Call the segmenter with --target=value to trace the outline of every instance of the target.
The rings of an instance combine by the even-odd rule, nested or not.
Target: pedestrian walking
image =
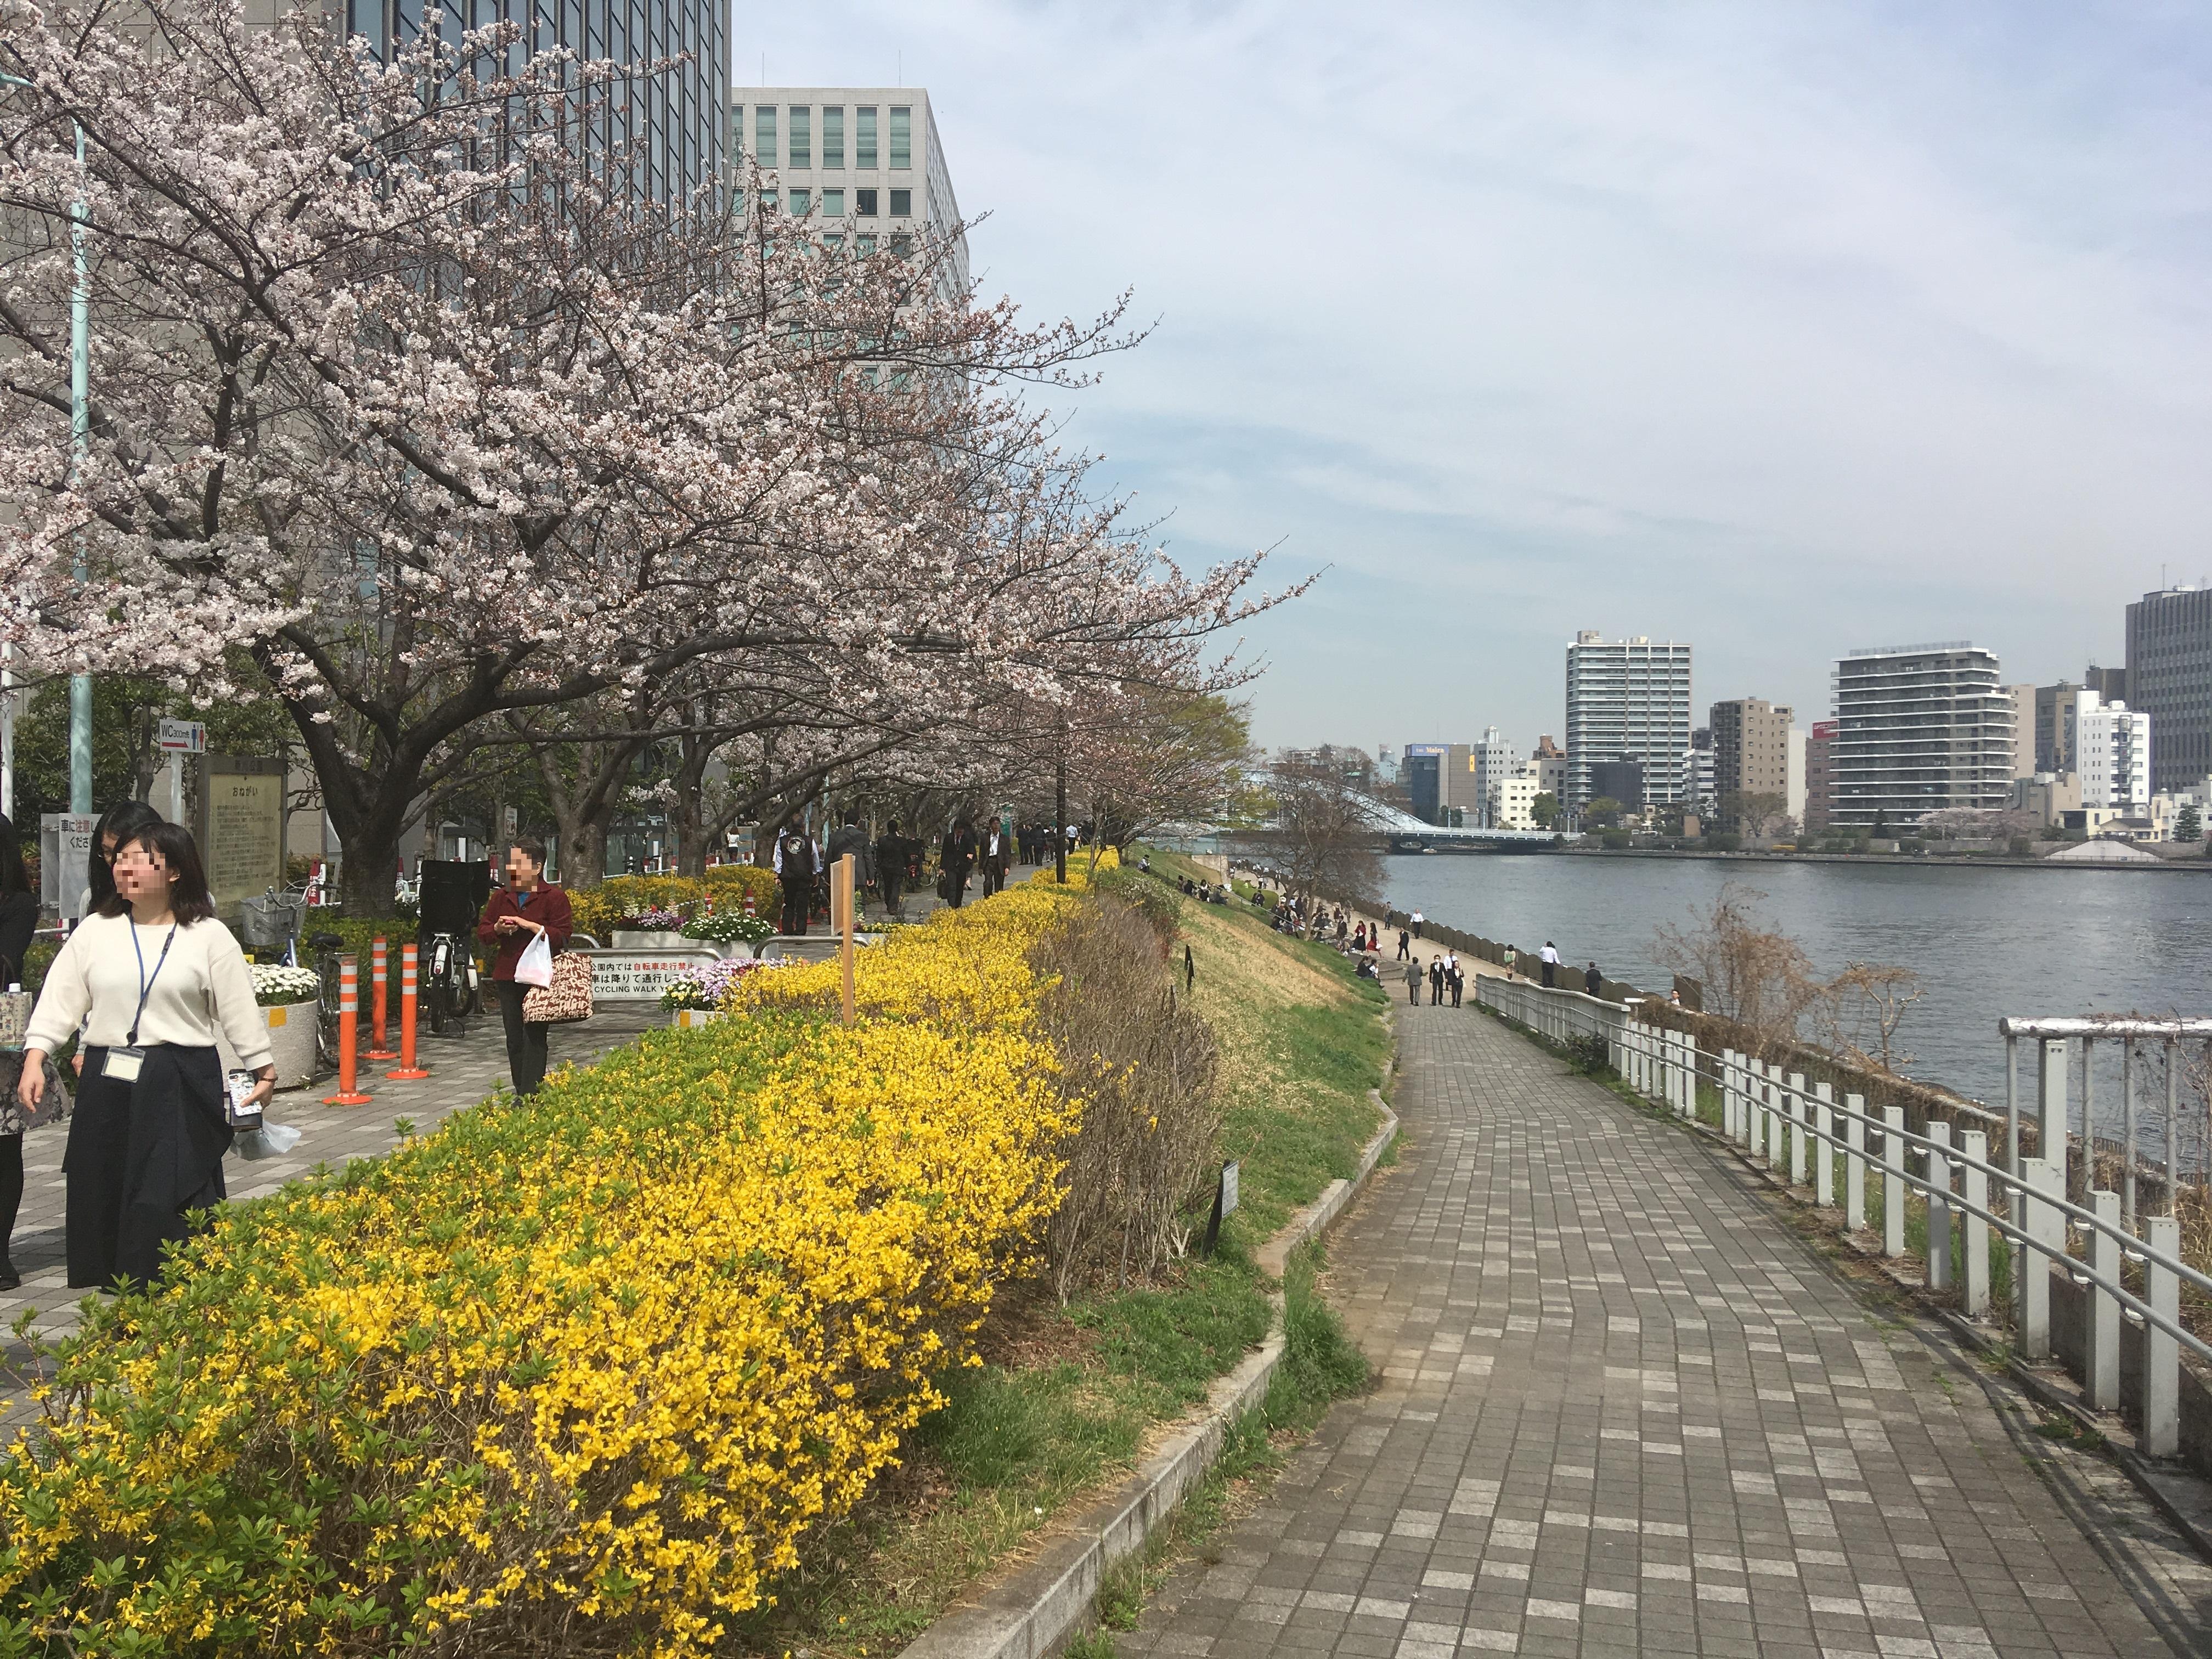
[[[884,833],[877,840],[873,851],[878,891],[888,915],[894,921],[902,920],[902,898],[909,849],[905,838],[901,835],[899,820],[890,819]]]
[[[88,856],[86,882],[77,914],[88,919],[116,895],[112,867],[121,842],[127,836],[163,821],[159,813],[148,804],[135,799],[115,803],[96,822]]]
[[[1186,977],[1186,992],[1188,995],[1194,985],[1194,959],[1191,945],[1187,941],[1184,952],[1184,968]]]
[[[1007,854],[1002,827],[994,819],[980,836],[978,863],[982,879],[982,895],[988,898],[1003,890],[1006,884],[1007,867]]]
[[[1448,972],[1447,978],[1450,998],[1450,1006],[1455,1008],[1461,1007],[1465,976],[1463,971],[1455,960]]]
[[[1597,964],[1593,961],[1589,963],[1584,977],[1586,994],[1594,997],[1601,996],[1602,988],[1602,976]]]
[[[27,1124],[15,1097],[24,1057],[21,1050],[0,1050],[0,1291],[12,1291],[21,1286],[21,1277],[12,1263],[10,1243],[23,1190],[22,1137]],[[0,988],[12,992],[20,986],[23,963],[36,931],[40,907],[38,895],[31,890],[17,832],[5,817],[0,817]],[[58,1076],[49,1080],[58,1088]]]
[[[1412,913],[1410,920],[1412,936],[1417,940],[1422,939],[1425,917],[1422,912],[1417,909]]]
[[[489,977],[501,1009],[514,1091],[520,1097],[533,1093],[542,1084],[548,1060],[549,1025],[524,1019],[524,1000],[531,986],[516,979],[516,968],[524,951],[536,937],[543,936],[555,954],[565,949],[574,927],[569,900],[562,889],[542,880],[547,850],[541,840],[524,836],[509,845],[505,862],[506,884],[491,894],[477,927],[479,942],[495,951]]]
[[[1409,993],[1409,1003],[1417,1006],[1419,1002],[1419,993],[1424,975],[1420,964],[1416,961],[1408,958],[1403,969],[1403,977]]]
[[[787,825],[775,839],[771,866],[782,888],[782,904],[779,931],[787,936],[804,936],[808,930],[820,858],[813,839],[799,825]]]
[[[873,878],[868,840],[865,830],[859,826],[856,813],[849,811],[843,815],[842,823],[830,832],[826,847],[826,865],[831,868],[843,857],[849,855],[854,859],[854,896],[857,902],[860,890]]]
[[[115,892],[74,932],[50,966],[27,1032],[16,1102],[36,1110],[48,1086],[46,1057],[83,1025],[84,1064],[64,1155],[67,1279],[71,1288],[111,1288],[125,1279],[144,1284],[159,1274],[164,1246],[191,1236],[186,1216],[225,1199],[222,1162],[233,1140],[216,1040],[218,1027],[253,1080],[245,1104],[257,1111],[274,1091],[270,1037],[237,940],[218,920],[193,838],[179,826],[155,823],[120,837],[112,868]]]
[[[978,839],[970,819],[963,814],[957,817],[941,840],[939,893],[947,904],[956,908],[963,905],[966,885],[978,854]]]
[[[1399,932],[1397,957],[1401,961],[1409,960],[1411,957],[1410,945],[1411,933],[1402,927]]]
[[[1431,1006],[1440,1006],[1443,1000],[1444,975],[1441,958],[1431,958],[1428,969],[1428,976],[1431,991]]]

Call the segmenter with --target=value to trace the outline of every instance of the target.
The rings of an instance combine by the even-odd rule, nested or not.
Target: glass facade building
[[[667,72],[611,88],[587,145],[597,153],[633,150],[634,190],[652,200],[674,200],[721,179],[728,46],[727,11],[714,0],[452,0],[441,9],[447,38],[458,40],[463,31],[509,20],[520,25],[532,51],[567,46],[583,59],[641,64],[689,57]],[[424,24],[425,0],[346,0],[344,17],[349,33],[366,36],[380,58],[420,37]]]

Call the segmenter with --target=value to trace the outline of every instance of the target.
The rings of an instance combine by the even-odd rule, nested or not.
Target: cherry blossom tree
[[[25,234],[9,245],[0,330],[0,634],[33,672],[150,672],[211,698],[235,690],[233,646],[288,700],[343,845],[348,903],[385,911],[400,831],[424,794],[452,779],[486,720],[644,693],[706,661],[808,666],[826,700],[904,707],[903,724],[986,678],[1023,695],[1066,699],[1107,664],[1202,689],[1212,640],[1274,597],[1250,592],[1257,556],[1189,577],[1121,529],[1119,504],[1093,499],[1085,458],[1061,454],[1025,387],[1081,385],[1079,364],[1129,342],[1116,307],[1091,323],[1024,326],[1012,307],[943,293],[941,244],[859,258],[805,225],[744,218],[750,180],[668,208],[624,193],[625,160],[576,143],[596,100],[655,67],[579,64],[560,50],[526,55],[513,26],[427,34],[387,65],[329,34],[315,8],[250,29],[232,0],[78,0],[3,14],[0,64],[33,88],[0,100],[0,206]],[[80,198],[94,272],[90,447],[79,465],[69,453],[66,331],[70,216]]]

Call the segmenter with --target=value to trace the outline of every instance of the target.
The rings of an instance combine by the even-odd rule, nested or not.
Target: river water
[[[1386,891],[1395,907],[1532,951],[1550,939],[1577,970],[1594,958],[1608,975],[1664,992],[1672,978],[1655,958],[1656,931],[1662,922],[1686,927],[1731,881],[1765,896],[1754,906],[1773,928],[1796,938],[1819,970],[1832,975],[1852,961],[1903,965],[1921,975],[1926,994],[1906,1014],[1898,1039],[1915,1057],[1910,1074],[2001,1106],[2006,1085],[1999,1017],[2118,1013],[2212,1015],[2212,865],[2201,873],[1643,858],[1572,854],[1512,855],[1393,854],[1386,859]],[[2022,1091],[2033,1093],[2033,1056],[2023,1054]]]

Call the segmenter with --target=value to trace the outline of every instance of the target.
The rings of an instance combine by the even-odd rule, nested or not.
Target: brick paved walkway
[[[418,1057],[433,1075],[427,1079],[391,1082],[382,1075],[398,1061],[362,1062],[361,1080],[373,1103],[353,1108],[325,1106],[321,1098],[336,1091],[336,1079],[325,1077],[310,1088],[278,1093],[267,1115],[270,1121],[301,1129],[300,1144],[280,1158],[246,1163],[234,1152],[225,1160],[225,1183],[233,1200],[259,1197],[323,1162],[339,1166],[351,1158],[388,1152],[397,1143],[395,1121],[404,1116],[423,1133],[451,1112],[477,1103],[507,1083],[508,1073],[501,1018],[495,1007],[468,1020],[465,1036],[421,1039]],[[27,1305],[41,1310],[34,1328],[50,1338],[74,1328],[83,1292],[66,1288],[64,1226],[65,1180],[61,1168],[68,1127],[59,1123],[27,1133],[24,1143],[25,1194],[9,1249],[24,1282],[18,1291],[0,1295],[0,1327],[10,1326]],[[648,1028],[668,1024],[671,1017],[654,1005],[613,1005],[586,1022],[553,1027],[549,1038],[550,1066],[586,1062]]]
[[[1267,1498],[1173,1579],[1119,1651],[1233,1656],[1307,1653],[1445,1659],[1457,1654],[1822,1656],[2143,1656],[2212,1652],[2212,1576],[2102,1460],[2044,1441],[2006,1389],[1922,1330],[1874,1316],[1724,1158],[1679,1129],[1653,1121],[1474,1009],[1399,1008],[1405,1147],[1335,1245],[1334,1295],[1383,1380],[1371,1396],[1340,1405]]]

